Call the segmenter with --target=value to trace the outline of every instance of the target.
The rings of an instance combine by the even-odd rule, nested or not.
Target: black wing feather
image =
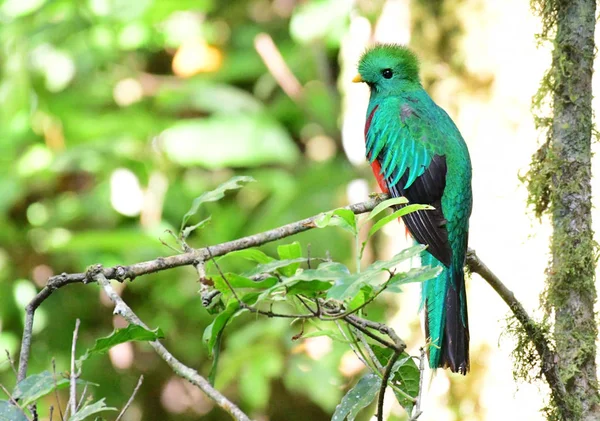
[[[448,238],[448,233],[446,227],[447,222],[444,216],[441,201],[446,183],[446,175],[447,169],[445,156],[434,155],[429,166],[425,170],[423,174],[417,178],[410,187],[404,189],[409,173],[409,168],[395,185],[390,185],[393,176],[386,180],[390,194],[394,197],[405,196],[410,203],[423,204],[429,204],[436,210],[423,210],[414,212],[404,216],[403,220],[414,238],[420,243],[428,246],[428,250],[432,255],[446,266],[450,266],[452,259],[452,253]]]

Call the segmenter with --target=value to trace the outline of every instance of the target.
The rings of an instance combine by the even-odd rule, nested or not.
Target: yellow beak
[[[359,83],[364,82],[364,81],[361,76],[362,75],[358,74],[352,79],[352,82],[357,83]]]

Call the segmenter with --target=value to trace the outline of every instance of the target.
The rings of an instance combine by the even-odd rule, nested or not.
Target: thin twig
[[[138,381],[136,386],[133,391],[132,394],[126,404],[121,411],[115,421],[119,421],[122,417],[133,401],[137,393],[143,382],[144,377],[145,376],[141,375]]]
[[[58,394],[58,390],[56,378],[56,363],[54,358],[52,358],[53,376],[54,388],[54,392],[58,407],[61,420],[61,421],[65,421],[64,415],[62,411],[59,396]]]
[[[344,331],[339,321],[334,321],[340,332],[349,345],[356,356],[364,365],[366,367],[373,368],[369,365],[368,360],[361,350],[357,345],[356,339],[350,339]]]
[[[84,389],[83,390],[79,401],[76,408],[77,412],[81,407],[82,405],[87,392],[88,385],[87,381],[84,385]]]
[[[387,365],[383,376],[382,381],[380,388],[378,399],[377,420],[379,421],[383,421],[383,415],[384,403],[385,391],[387,387],[388,382],[390,378],[393,366],[398,359],[402,351],[396,350],[391,357]]]
[[[7,356],[7,359],[16,377],[18,375],[14,362],[8,350],[6,349],[5,348],[5,352]]]
[[[14,398],[13,400],[13,398],[9,391],[1,384],[0,383],[0,387],[7,396],[10,402],[14,405],[20,409],[23,414],[27,419],[27,420],[31,421],[31,417],[30,419],[24,410]]]
[[[425,347],[420,347],[419,369],[420,373],[418,394],[417,396],[413,413],[409,421],[415,421],[421,416],[422,412],[420,409],[422,397],[424,376],[425,366],[425,353],[426,355]]]
[[[296,295],[296,296],[298,299],[303,305],[313,316],[318,317],[320,317],[319,316],[316,310],[313,310],[306,302],[302,296],[303,295]]]
[[[370,345],[367,341],[364,335],[361,331],[357,329],[355,333],[366,350],[371,360],[379,371],[382,372],[384,371],[384,368],[379,361],[375,355]]]
[[[71,364],[70,383],[69,406],[71,410],[72,415],[75,415],[77,408],[77,400],[76,391],[77,379],[79,375],[76,371],[75,364],[75,360],[76,344],[78,336],[78,332],[80,325],[80,318],[76,319],[75,328],[73,333],[71,355]]]
[[[52,421],[53,420],[53,416],[54,408],[52,405],[50,405],[49,410],[49,421]]]
[[[185,365],[178,360],[158,341],[148,342],[155,350],[160,357],[170,366],[174,373],[187,380],[196,386],[213,401],[220,407],[232,416],[236,421],[251,421],[249,417],[217,390],[212,387],[208,381],[195,370]],[[110,299],[115,305],[114,313],[122,316],[130,323],[140,326],[148,330],[148,328],[116,292],[102,273],[95,274],[95,281],[100,284]]]

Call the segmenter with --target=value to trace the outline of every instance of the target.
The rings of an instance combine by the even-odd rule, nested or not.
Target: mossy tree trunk
[[[569,395],[573,412],[579,420],[600,420],[600,412],[595,361],[597,330],[594,311],[596,296],[595,282],[596,246],[593,237],[591,212],[592,206],[591,178],[592,96],[592,79],[594,54],[595,0],[555,0],[546,2],[545,14],[552,14],[556,32],[551,73],[553,84],[553,107],[554,113],[550,136],[550,159],[553,172],[551,179],[550,199],[553,233],[551,248],[552,260],[548,278],[547,305],[554,313],[554,331],[559,373]]]

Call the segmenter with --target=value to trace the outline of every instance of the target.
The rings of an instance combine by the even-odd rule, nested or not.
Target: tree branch
[[[167,363],[176,374],[192,383],[196,386],[220,407],[232,416],[236,421],[250,421],[252,420],[234,404],[218,391],[211,386],[210,383],[195,370],[185,365],[178,360],[158,341],[151,341],[150,344],[161,358]],[[100,284],[110,299],[115,305],[114,313],[122,316],[130,323],[140,326],[146,329],[149,329],[116,292],[112,287],[109,280],[101,273],[97,273],[94,280]]]
[[[469,249],[467,256],[467,264],[471,272],[479,274],[498,294],[509,307],[517,319],[522,325],[528,337],[534,345],[541,361],[542,372],[552,391],[552,396],[564,419],[572,419],[569,414],[571,414],[570,406],[567,401],[567,396],[565,386],[559,376],[556,362],[558,358],[554,350],[550,347],[547,339],[543,332],[536,323],[532,320],[523,306],[516,298],[513,292],[507,288],[493,272],[479,259],[474,250]]]
[[[165,257],[159,257],[153,260],[134,264],[129,266],[118,265],[110,268],[103,268],[99,266],[92,266],[87,272],[70,274],[64,273],[50,278],[46,285],[32,300],[26,307],[26,316],[19,361],[18,381],[24,380],[26,374],[31,344],[34,315],[38,307],[56,290],[72,283],[84,283],[93,282],[93,276],[99,271],[108,279],[112,279],[122,282],[128,279],[132,280],[139,276],[187,265],[196,265],[210,258],[208,248],[199,248],[182,254]],[[210,246],[210,253],[215,257],[221,256],[233,251],[245,249],[258,246],[309,230],[317,227],[314,221],[323,214],[319,214],[311,217],[276,228],[271,230],[213,246]],[[367,213],[389,196],[385,195],[378,195],[370,200],[344,207],[356,214]]]

